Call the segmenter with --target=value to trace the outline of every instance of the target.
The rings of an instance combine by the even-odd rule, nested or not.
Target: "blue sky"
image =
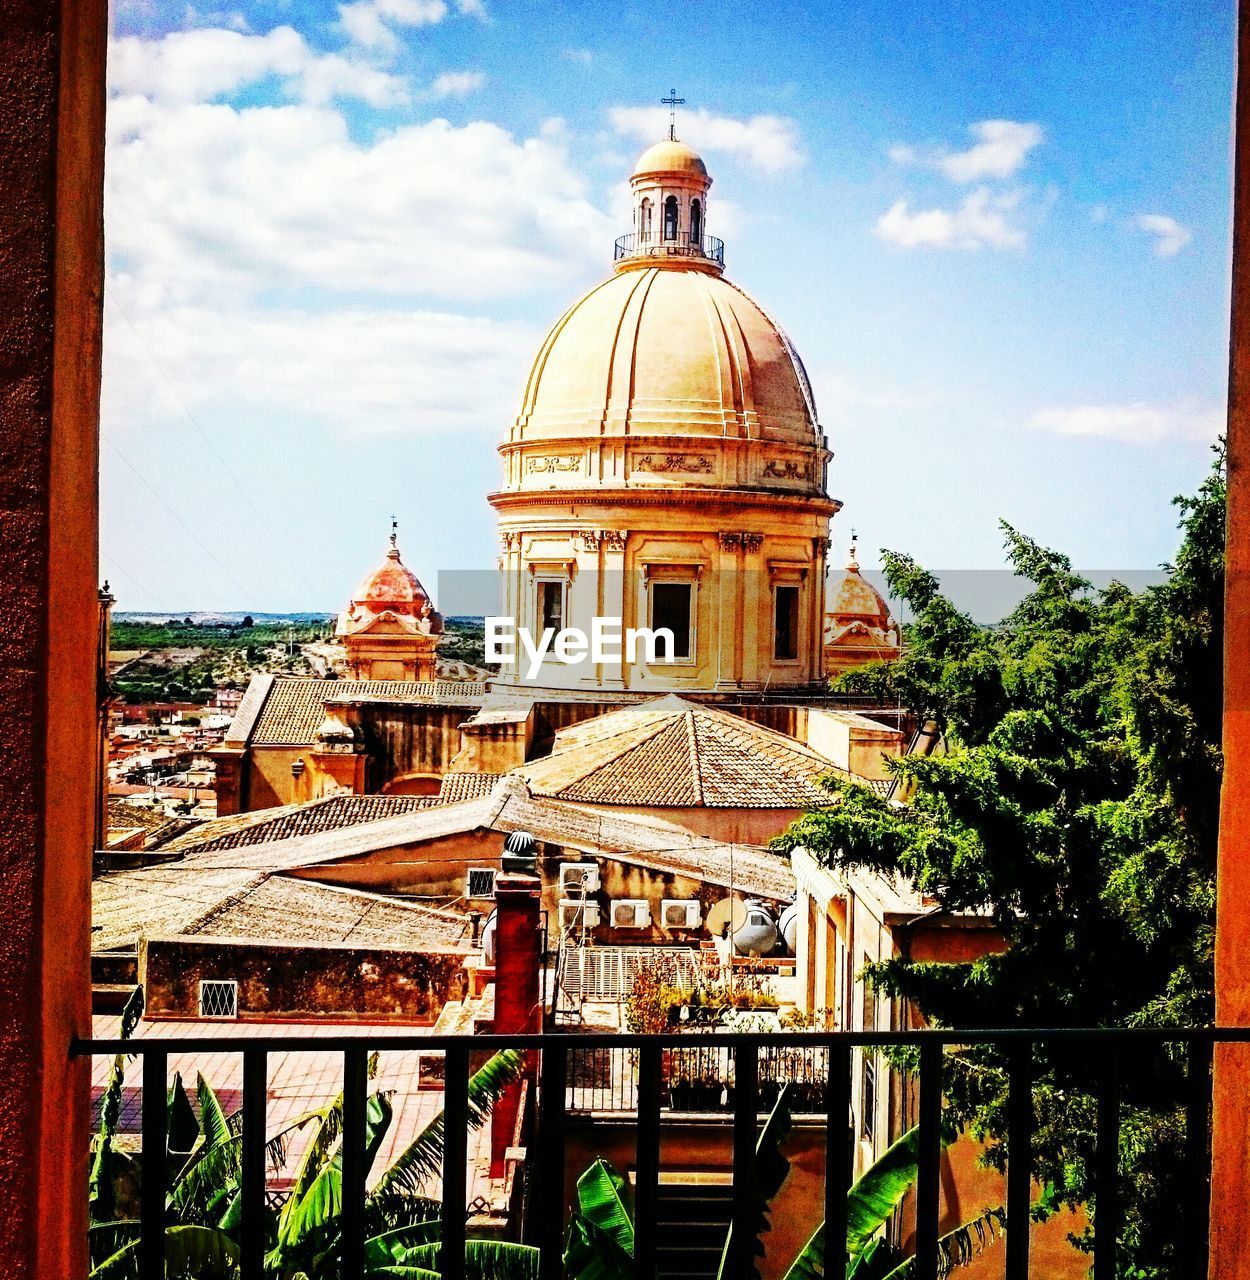
[[[394,512],[406,558],[432,589],[440,572],[493,566],[496,541],[486,495],[500,477],[496,451],[543,333],[571,298],[609,270],[612,238],[629,224],[625,180],[634,157],[667,121],[658,101],[673,84],[686,99],[678,132],[702,150],[714,178],[708,228],[726,239],[727,272],[783,323],[807,363],[831,449],[837,549],[857,527],[868,564],[882,545],[912,553],[937,571],[999,568],[999,516],[1097,570],[1144,570],[1170,558],[1177,540],[1169,498],[1199,483],[1219,424],[1226,369],[1232,6],[1034,4],[525,4],[494,0],[351,0],[343,4],[258,3],[219,11],[124,0],[113,14],[107,208],[106,385],[102,444],[103,562],[123,609],[336,609],[381,551]]]

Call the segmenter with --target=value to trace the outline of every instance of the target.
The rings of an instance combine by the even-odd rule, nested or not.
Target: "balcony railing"
[[[940,1273],[939,1231],[944,1050],[996,1044],[1008,1058],[1005,1275],[1008,1280],[1029,1278],[1034,1052],[1065,1053],[1087,1065],[1096,1085],[1094,1280],[1114,1280],[1121,1218],[1119,1175],[1121,1064],[1150,1051],[1182,1050],[1186,1064],[1186,1202],[1177,1206],[1188,1269],[1205,1279],[1209,1206],[1211,1066],[1213,1044],[1250,1042],[1250,1028],[1002,1030],[839,1033],[483,1036],[373,1035],[173,1038],[81,1041],[71,1047],[75,1056],[129,1053],[142,1059],[140,1202],[142,1280],[164,1277],[168,1065],[170,1054],[241,1054],[243,1063],[240,1270],[242,1280],[263,1280],[265,1243],[267,1055],[342,1053],[343,1116],[341,1280],[360,1280],[364,1267],[365,1136],[369,1054],[373,1050],[443,1053],[445,1073],[441,1275],[446,1280],[464,1280],[469,1052],[520,1049],[540,1051],[537,1131],[529,1186],[564,1187],[566,1120],[577,1105],[578,1076],[595,1054],[626,1055],[632,1065],[628,1102],[636,1124],[635,1251],[639,1276],[655,1275],[662,1110],[667,1088],[671,1101],[673,1054],[715,1050],[731,1070],[732,1094],[727,1100],[733,1129],[733,1240],[742,1254],[731,1261],[730,1275],[748,1276],[757,1218],[755,1149],[760,1121],[778,1071],[820,1069],[825,1135],[824,1215],[827,1240],[845,1240],[855,1141],[849,1122],[856,1050],[910,1048],[918,1058],[918,1176],[916,1184],[915,1278],[936,1280]],[[547,1211],[533,1215],[543,1280],[562,1278],[563,1214]]]
[[[655,236],[640,237],[634,232],[616,238],[614,252],[614,261],[638,257],[683,257],[710,260],[724,267],[724,242],[717,237],[705,236],[693,239],[686,237],[675,239],[666,239]]]

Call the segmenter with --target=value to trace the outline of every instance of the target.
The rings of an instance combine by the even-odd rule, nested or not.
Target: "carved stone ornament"
[[[581,470],[581,457],[577,455],[535,455],[527,458],[527,470],[531,473],[566,473],[577,472]]]
[[[813,538],[813,549],[815,557],[822,560],[827,557],[830,545],[829,539],[822,537]]]
[[[605,550],[609,552],[624,552],[627,531],[604,530],[602,536]]]
[[[707,474],[712,471],[712,461],[707,455],[682,453],[669,453],[665,454],[640,454],[634,460],[634,470],[664,473]]]
[[[734,550],[741,547],[743,542],[743,536],[741,533],[726,531],[721,531],[719,535],[720,546],[726,550]]]
[[[769,459],[766,463],[763,472],[764,476],[773,478],[786,479],[806,480],[810,478],[811,471],[808,463],[792,459],[785,460]]]
[[[574,535],[579,548],[583,552],[593,553],[598,551],[601,541],[601,533],[593,530],[581,530]]]
[[[763,544],[764,538],[762,534],[756,533],[745,533],[741,535],[744,549],[748,552],[754,552],[759,550]]]
[[[500,543],[502,551],[506,553],[519,548],[520,544],[520,534],[511,532],[501,532],[500,537]]]

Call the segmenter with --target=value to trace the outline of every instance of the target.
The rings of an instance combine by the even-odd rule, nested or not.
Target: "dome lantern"
[[[615,263],[617,272],[672,261],[686,267],[694,266],[718,274],[723,271],[723,241],[707,234],[707,194],[712,182],[704,162],[693,148],[671,136],[649,147],[638,159],[630,178],[633,201],[633,230],[618,239],[615,246]]]

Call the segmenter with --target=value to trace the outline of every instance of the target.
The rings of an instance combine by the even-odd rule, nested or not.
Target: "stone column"
[[[91,857],[97,793],[98,435],[103,268],[102,202],[106,9],[103,0],[4,0],[0,5],[0,307],[0,839],[0,1009],[0,1200],[0,1278],[51,1280],[85,1275],[89,1062],[69,1057],[70,1040],[90,1033],[89,920]]]
[[[541,883],[536,871],[535,842],[526,832],[514,832],[506,841],[502,872],[496,877],[495,978],[494,1032],[498,1034],[534,1033],[542,1030],[540,901]],[[511,1086],[495,1106],[492,1116],[490,1177],[504,1177],[507,1149],[512,1145],[521,1097],[521,1084]],[[528,1074],[532,1087],[535,1075],[532,1054]]]

